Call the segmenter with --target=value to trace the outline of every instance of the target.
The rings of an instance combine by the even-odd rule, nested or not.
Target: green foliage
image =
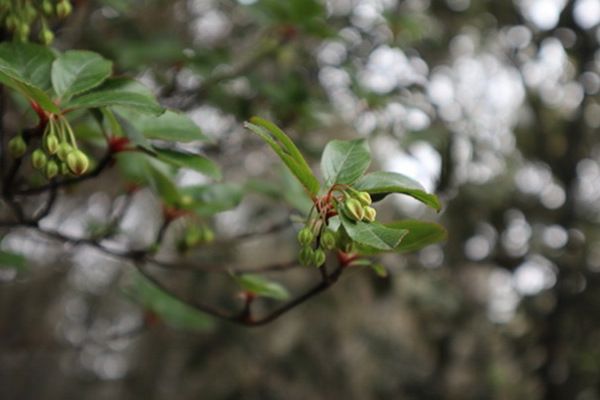
[[[310,184],[308,177],[316,179],[297,148],[285,134],[275,125],[254,117],[253,122],[260,121],[260,126],[247,122],[246,127],[258,135],[269,144],[307,191],[313,203],[313,207],[298,235],[301,246],[298,257],[301,264],[321,266],[325,259],[325,251],[337,250],[346,253],[354,253],[365,256],[387,251],[401,252],[415,250],[443,239],[445,235],[444,229],[435,223],[422,223],[418,221],[404,221],[388,224],[383,224],[376,221],[377,211],[371,207],[372,199],[378,200],[391,193],[405,194],[415,198],[438,211],[441,207],[439,200],[435,195],[427,193],[422,186],[415,181],[401,174],[389,172],[375,172],[365,175],[371,160],[368,144],[364,139],[346,141],[334,140],[326,145],[321,158],[321,169],[325,183],[326,192],[319,197],[308,187],[319,188],[320,184]],[[311,244],[315,236],[320,238],[313,248]],[[331,236],[337,235],[337,240]]]
[[[112,73],[112,62],[105,59],[98,54],[88,51],[78,51],[74,50],[63,53],[52,63],[51,78],[53,88],[55,93],[62,101],[66,101],[73,96],[90,90],[102,84]]]
[[[378,171],[373,173],[368,174],[361,178],[355,185],[356,188],[371,194],[375,201],[380,200],[389,194],[394,193],[406,194],[416,199],[437,211],[441,210],[441,204],[436,196],[428,193],[425,190],[418,182],[399,173]]]
[[[260,136],[275,152],[306,189],[310,195],[315,195],[319,189],[319,185],[318,181],[312,172],[306,161],[290,138],[275,125],[258,117],[254,117],[251,121],[245,124],[246,128]]]
[[[340,184],[352,184],[363,175],[369,166],[371,160],[366,141],[363,138],[358,140],[346,141],[334,140],[328,143],[323,153],[321,160],[321,169],[327,185]]]
[[[18,270],[24,270],[27,265],[27,260],[23,255],[8,251],[0,250],[0,268],[12,268]]]
[[[287,289],[280,284],[269,280],[263,277],[258,275],[245,274],[238,276],[234,276],[235,280],[242,289],[255,295],[263,297],[270,298],[277,300],[285,300],[290,297]]]
[[[164,291],[139,273],[133,274],[132,283],[124,289],[124,293],[135,302],[141,305],[146,309],[156,313],[162,321],[174,328],[195,331],[203,331],[212,327],[213,323],[212,319],[194,309],[188,305]]]

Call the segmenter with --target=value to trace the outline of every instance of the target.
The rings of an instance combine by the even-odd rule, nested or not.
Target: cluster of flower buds
[[[178,240],[176,245],[177,249],[180,253],[184,253],[190,249],[199,245],[211,243],[214,239],[215,235],[213,231],[210,227],[203,225],[199,225],[190,223],[186,228],[182,237]]]
[[[73,174],[78,176],[84,173],[88,170],[90,162],[88,156],[78,148],[72,129],[66,119],[62,118],[56,119],[53,117],[48,120],[42,138],[41,146],[33,150],[31,156],[31,162],[33,167],[41,172],[49,180],[54,178],[58,175],[66,175]],[[21,135],[17,135],[8,142],[8,149],[11,155],[16,158],[23,157],[27,150],[27,145],[24,139]]]
[[[48,45],[54,40],[54,33],[48,28],[48,24],[46,18],[56,16],[63,19],[72,13],[72,3],[68,0],[43,0],[39,1],[27,0],[6,0],[1,2],[0,7],[0,22],[6,30],[13,33],[15,38],[23,42],[29,41],[32,26],[39,20],[38,38],[41,43]]]
[[[316,267],[320,267],[325,263],[326,257],[325,251],[331,250],[336,247],[336,234],[328,228],[321,229],[322,224],[318,223],[310,223],[298,232],[297,239],[301,247],[299,254],[299,260],[301,264],[307,266],[311,265]],[[315,220],[319,222],[322,220]]]
[[[374,222],[376,217],[376,210],[370,206],[372,202],[370,195],[366,192],[358,192],[354,191],[349,194],[341,205],[341,210],[346,217],[354,221]]]

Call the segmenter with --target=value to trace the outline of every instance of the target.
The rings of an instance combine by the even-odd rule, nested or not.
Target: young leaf
[[[339,184],[352,184],[364,174],[370,163],[370,153],[366,142],[363,138],[358,140],[346,141],[336,140],[330,141],[326,146],[321,159],[321,169],[324,177],[328,185]]]
[[[264,128],[268,131],[281,143],[283,147],[290,156],[294,159],[304,168],[310,171],[310,167],[304,158],[299,150],[290,138],[277,126],[271,122],[256,116],[251,118],[250,122],[256,125],[260,126]]]
[[[197,171],[215,179],[221,179],[221,173],[219,168],[215,163],[201,155],[182,152],[166,149],[161,149],[154,147],[157,159],[177,167],[188,168]]]
[[[147,309],[152,311],[159,315],[162,320],[173,328],[197,330],[204,330],[211,327],[213,323],[212,319],[194,309],[156,286],[141,274],[137,273],[134,276],[133,284],[124,291],[127,296]]]
[[[391,228],[376,222],[367,223],[359,221],[355,222],[340,214],[341,221],[344,228],[349,237],[360,245],[364,245],[370,247],[380,250],[388,251],[392,250],[398,246],[404,237],[408,234],[408,230],[402,229]]]
[[[299,151],[290,139],[278,128],[274,125],[259,118],[255,117],[250,121],[260,123],[261,125],[249,122],[245,122],[245,127],[259,136],[270,146],[294,175],[306,189],[310,195],[316,195],[319,190],[319,183]],[[273,136],[277,139],[276,141]]]
[[[0,62],[8,63],[25,83],[38,88],[43,91],[49,90],[51,86],[50,79],[51,66],[55,57],[51,50],[45,46],[29,43],[23,43],[5,42],[0,45]]]
[[[76,109],[81,108],[96,108],[114,106],[120,106],[134,109],[141,112],[158,115],[165,111],[158,103],[150,91],[143,85],[133,80],[125,78],[109,78],[100,86],[90,91],[75,97],[63,104],[64,108]]]
[[[419,183],[408,177],[399,173],[378,171],[366,175],[362,178],[354,185],[357,190],[365,191],[372,195],[375,201],[380,199],[391,193],[399,193],[408,195],[418,200],[437,211],[441,210],[441,204],[437,196],[427,193],[423,187]]]
[[[0,250],[0,268],[13,268],[19,270],[25,269],[26,265],[26,258],[22,255],[16,253]]]
[[[74,95],[85,92],[98,86],[108,78],[112,73],[112,63],[96,53],[88,51],[71,50],[61,55],[53,62],[51,74],[52,84],[56,95],[63,100],[67,100]]]
[[[271,298],[278,300],[285,300],[290,297],[287,289],[280,284],[266,279],[257,275],[250,275],[247,274],[239,276],[234,276],[234,278],[241,288],[247,291],[255,294],[259,296]]]

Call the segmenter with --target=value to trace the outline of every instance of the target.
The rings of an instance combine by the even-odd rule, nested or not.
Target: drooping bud
[[[364,216],[364,210],[362,204],[357,200],[353,198],[350,198],[345,201],[343,205],[342,210],[347,217],[352,220],[357,221],[361,221]]]
[[[42,8],[43,12],[47,15],[51,15],[53,12],[53,6],[51,1],[49,0],[44,0],[42,3]]]
[[[50,45],[52,43],[54,39],[54,35],[52,31],[46,28],[41,30],[39,34],[39,38],[42,44],[46,45]]]
[[[18,135],[11,139],[8,143],[8,148],[9,152],[12,157],[17,158],[22,157],[25,153],[27,149],[27,146],[25,141],[21,135]]]
[[[23,22],[18,26],[18,36],[19,40],[23,42],[27,41],[28,38],[30,33],[30,28],[28,24],[29,23]]]
[[[45,136],[44,141],[44,146],[49,155],[53,155],[57,153],[59,146],[59,141],[58,137],[54,134],[49,134]]]
[[[41,149],[36,149],[32,154],[31,156],[32,164],[35,169],[42,170],[46,165],[47,161],[47,157],[43,150]]]
[[[202,230],[198,227],[194,225],[193,226],[189,226],[185,233],[184,239],[184,243],[186,248],[190,248],[195,246],[201,242],[203,238],[203,234]]]
[[[61,0],[56,6],[56,12],[58,17],[60,18],[64,18],[71,14],[72,10],[72,6],[70,2],[67,0]]]
[[[372,200],[371,197],[368,192],[358,192],[355,197],[365,206],[369,206],[372,204]]]
[[[299,253],[299,261],[301,265],[307,266],[311,265],[313,263],[314,251],[311,247],[307,246],[303,246],[305,247],[302,247]]]
[[[215,236],[214,231],[208,227],[204,226],[206,227],[203,227],[203,233],[202,231],[203,241],[206,243],[210,243],[214,240]]]
[[[68,165],[65,163],[67,162],[60,162],[59,165],[60,170],[60,174],[64,176],[72,175],[71,170],[70,172]]]
[[[67,159],[66,161],[69,168],[73,174],[77,175],[81,175],[86,172],[89,166],[89,160],[87,156],[80,150],[74,150],[67,155]]]
[[[59,167],[57,163],[53,160],[49,160],[46,165],[45,170],[45,174],[46,178],[50,180],[54,178],[59,172]]]
[[[314,251],[313,258],[313,265],[317,267],[321,267],[325,262],[326,261],[326,257],[325,252],[321,249],[317,249]]]
[[[320,239],[320,245],[323,249],[327,250],[331,250],[335,248],[336,244],[336,240],[335,233],[329,229],[325,229],[322,233]]]
[[[376,217],[376,211],[374,208],[370,207],[364,207],[364,220],[368,222],[374,222]]]
[[[307,227],[304,227],[298,232],[297,239],[299,243],[303,246],[306,246],[311,244],[314,238],[314,234],[313,234],[312,230]]]
[[[56,153],[58,157],[61,161],[66,161],[67,159],[68,154],[72,152],[73,148],[69,143],[65,142],[64,142],[59,145]]]

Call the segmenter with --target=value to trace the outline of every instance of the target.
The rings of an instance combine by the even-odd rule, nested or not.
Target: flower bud
[[[43,0],[42,5],[42,11],[47,15],[51,15],[53,12],[53,6],[51,0]]]
[[[307,246],[303,246],[305,247],[302,247],[299,253],[299,261],[301,265],[307,266],[311,265],[313,263],[314,251],[311,247]]]
[[[60,162],[59,164],[60,174],[64,176],[72,175],[66,162]]]
[[[208,227],[203,227],[202,232],[202,238],[205,243],[210,243],[214,240],[215,236],[214,231]]]
[[[357,221],[361,221],[364,216],[364,210],[362,204],[357,200],[353,198],[348,198],[344,203],[342,209],[345,216],[352,220]]]
[[[53,134],[49,134],[45,136],[44,141],[44,146],[49,155],[53,155],[58,151],[59,145],[59,141],[57,136]]]
[[[32,164],[35,169],[42,170],[46,165],[47,161],[47,157],[45,153],[40,149],[36,149],[32,154],[31,156]]]
[[[46,165],[45,171],[45,175],[47,179],[51,180],[52,179],[57,175],[59,171],[59,167],[57,163],[53,160],[49,160]]]
[[[54,35],[52,31],[48,29],[42,29],[39,34],[39,38],[42,44],[46,45],[50,45],[53,41],[54,39]]]
[[[376,217],[376,211],[374,208],[370,207],[364,207],[364,220],[368,222],[374,222]]]
[[[190,248],[195,246],[201,242],[203,238],[203,233],[201,229],[196,226],[189,226],[185,233],[184,239],[183,241],[185,245],[186,248]]]
[[[13,14],[9,14],[5,21],[5,25],[8,30],[12,32],[13,31],[16,29],[18,22],[18,21],[17,17]]]
[[[317,267],[321,267],[325,262],[326,261],[326,257],[325,252],[321,249],[316,249],[313,254],[313,265]]]
[[[18,30],[17,35],[18,33],[19,40],[24,42],[28,39],[30,32],[30,28],[28,24],[24,22],[23,22],[18,26]]]
[[[66,161],[67,159],[68,154],[73,151],[73,147],[68,143],[64,142],[59,144],[56,154],[61,161]]]
[[[11,156],[15,158],[19,158],[23,156],[25,153],[27,149],[27,147],[26,143],[21,135],[18,135],[11,139],[8,143],[8,149]]]
[[[56,12],[58,17],[60,18],[64,18],[68,16],[72,11],[72,7],[71,3],[67,0],[61,0],[56,6]]]
[[[356,197],[356,199],[360,201],[362,205],[366,206],[370,206],[372,204],[372,200],[371,197],[368,192],[358,192],[355,197]]]
[[[304,227],[298,232],[297,239],[299,243],[303,246],[306,246],[312,243],[314,236],[312,230],[307,227]]]
[[[67,159],[66,161],[69,168],[75,175],[81,175],[85,173],[89,166],[89,160],[87,156],[80,150],[74,150],[67,155]]]
[[[325,229],[322,233],[320,239],[320,245],[323,249],[327,250],[331,250],[335,248],[336,246],[336,240],[335,233],[333,232],[329,229]]]

